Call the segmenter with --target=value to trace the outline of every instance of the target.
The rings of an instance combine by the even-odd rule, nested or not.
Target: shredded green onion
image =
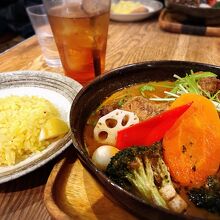
[[[145,91],[150,91],[151,92],[156,90],[155,87],[149,84],[147,84],[145,85],[140,87],[139,90],[142,96],[145,97],[147,97],[145,95]]]
[[[164,98],[158,97],[154,98],[150,98],[150,100],[155,101],[173,101],[177,98],[182,94],[189,93],[193,93],[206,96],[208,98],[212,101],[218,111],[220,112],[220,102],[219,97],[220,91],[216,92],[215,94],[211,94],[210,92],[202,90],[198,82],[200,79],[210,77],[217,77],[217,75],[211,72],[204,72],[196,74],[195,75],[193,71],[190,72],[192,73],[186,75],[185,77],[181,77],[175,74],[174,77],[174,78],[178,79],[175,82],[174,88],[170,91],[169,92],[165,91],[166,96]]]
[[[141,87],[140,86],[140,91],[144,92],[145,91],[155,91],[155,87],[151,85],[145,85]]]

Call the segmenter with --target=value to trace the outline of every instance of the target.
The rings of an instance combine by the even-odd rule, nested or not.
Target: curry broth
[[[108,105],[119,104],[119,108],[120,108],[120,104],[123,104],[123,102],[133,97],[142,95],[146,97],[154,97],[158,96],[160,97],[164,97],[164,91],[168,91],[172,88],[173,84],[173,82],[167,81],[163,81],[159,82],[153,82],[136,84],[122,89],[116,92],[110,96],[106,98],[103,102],[98,108],[98,109],[93,112],[89,118],[85,127],[84,134],[84,142],[87,147],[88,152],[90,156],[91,156],[96,149],[103,144],[101,144],[96,141],[93,136],[93,131],[96,124],[99,118],[98,111],[100,109],[104,106]],[[140,88],[147,85],[149,85],[155,87],[155,91],[145,91],[141,93]]]
[[[163,97],[165,96],[164,92],[166,91],[170,91],[173,85],[173,82],[167,81],[163,81],[159,82],[153,82],[136,84],[122,89],[116,92],[110,96],[106,98],[100,106],[93,112],[89,118],[85,127],[84,134],[84,142],[87,148],[89,155],[91,156],[96,149],[103,144],[101,144],[96,141],[95,140],[93,136],[93,131],[96,124],[100,116],[98,114],[99,109],[100,109],[104,106],[111,105],[117,103],[117,104],[124,101],[128,100],[130,98],[141,95],[148,98],[151,97],[157,97],[155,96]],[[188,197],[185,189],[177,184],[175,183],[174,183],[179,190],[181,192],[179,192],[181,196],[187,203],[189,205],[186,211],[187,216],[188,215],[206,219],[220,220],[220,216],[209,212],[204,209],[197,208],[193,203],[188,200]],[[150,85],[156,88],[154,91],[144,91],[144,93],[141,93],[140,88],[146,85]]]

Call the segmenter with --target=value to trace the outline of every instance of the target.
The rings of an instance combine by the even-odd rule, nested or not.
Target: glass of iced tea
[[[104,72],[105,64],[105,58],[107,41],[110,7],[111,0],[44,0],[44,4],[46,8],[49,20],[54,36],[60,56],[63,67],[66,75],[76,80],[84,85],[86,84]]]

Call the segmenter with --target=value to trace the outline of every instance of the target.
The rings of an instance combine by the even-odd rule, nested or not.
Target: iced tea
[[[92,80],[95,76],[99,75],[104,72],[105,60],[106,47],[108,27],[109,19],[109,10],[96,12],[91,14],[84,10],[81,5],[72,5],[58,6],[53,8],[48,11],[50,23],[52,28],[64,70],[66,75],[69,76],[83,84],[85,84]]]

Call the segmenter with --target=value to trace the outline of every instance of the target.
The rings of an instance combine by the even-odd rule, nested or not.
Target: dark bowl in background
[[[174,3],[173,2],[169,0],[165,0],[165,6],[170,10],[174,12],[176,12],[187,15],[191,17],[209,19],[217,19],[220,24],[220,8],[207,8],[195,7],[193,6],[180,4]]]
[[[195,71],[210,71],[220,75],[220,67],[201,63],[178,61],[151,61],[147,62],[127,65],[110,71],[103,76],[98,78],[86,87],[81,90],[76,97],[72,105],[70,115],[70,125],[71,127],[73,144],[82,163],[101,184],[107,196],[119,202],[131,212],[141,219],[151,219],[155,220],[166,219],[172,220],[173,219],[199,219],[182,215],[178,215],[169,211],[165,211],[156,207],[153,207],[149,205],[141,199],[122,189],[105,176],[105,174],[97,169],[88,157],[83,138],[83,133],[86,122],[91,113],[101,104],[104,99],[116,91],[127,86],[137,83],[150,81],[173,80],[173,74],[177,74],[183,76],[191,70]]]

